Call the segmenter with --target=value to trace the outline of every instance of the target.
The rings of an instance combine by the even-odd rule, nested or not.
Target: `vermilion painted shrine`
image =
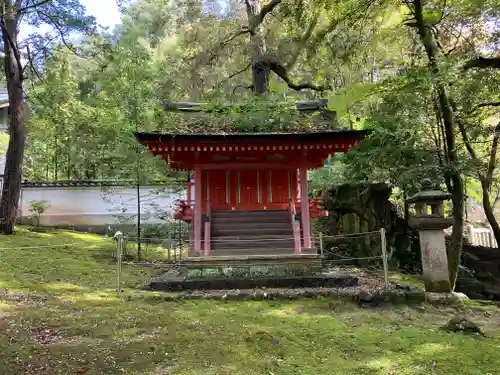
[[[327,214],[319,207],[318,200],[308,199],[308,170],[322,167],[330,154],[341,152],[345,153],[365,136],[366,131],[331,129],[307,133],[209,134],[179,134],[137,133],[138,140],[149,148],[150,152],[165,159],[171,169],[194,171],[194,198],[189,185],[187,201],[179,207],[176,218],[193,222],[193,246],[190,256],[214,257],[225,256],[255,256],[300,255],[312,248],[310,219]]]

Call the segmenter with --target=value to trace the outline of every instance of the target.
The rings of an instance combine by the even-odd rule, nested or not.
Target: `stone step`
[[[318,255],[319,257],[319,253],[318,249],[313,247],[309,249],[305,248],[302,249],[302,254],[307,255]]]
[[[241,253],[234,255],[212,255],[207,257],[203,256],[198,256],[190,257],[184,260],[183,266],[187,268],[211,268],[224,266],[228,267],[235,265],[241,266],[254,265],[260,265],[264,264],[268,265],[272,264],[282,266],[294,265],[303,266],[321,266],[321,256],[314,254],[295,254],[293,251],[288,253],[272,255],[265,254],[259,255]]]

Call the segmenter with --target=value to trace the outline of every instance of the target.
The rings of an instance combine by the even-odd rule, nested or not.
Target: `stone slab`
[[[156,291],[174,291],[197,290],[218,290],[225,289],[229,290],[238,289],[271,288],[304,288],[308,287],[319,288],[353,287],[358,285],[359,281],[357,277],[349,275],[329,276],[331,277],[321,276],[287,277],[270,277],[248,278],[212,278],[189,280],[181,280],[177,279],[167,280],[159,280],[151,282],[150,289]]]

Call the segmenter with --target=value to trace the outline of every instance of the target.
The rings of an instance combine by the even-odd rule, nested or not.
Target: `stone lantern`
[[[444,201],[450,199],[451,194],[443,192],[438,188],[433,187],[429,179],[422,181],[423,189],[406,201],[410,204],[415,204],[416,215],[409,222],[410,226],[418,230],[421,250],[424,282],[426,291],[430,292],[447,293],[451,292],[451,285],[449,275],[447,255],[444,230],[453,224],[453,217],[445,217],[444,210]]]

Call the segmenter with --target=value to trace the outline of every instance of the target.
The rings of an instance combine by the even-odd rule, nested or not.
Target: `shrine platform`
[[[269,266],[278,265],[282,266],[319,267],[321,266],[321,255],[314,253],[317,251],[311,249],[309,253],[294,254],[264,255],[217,256],[211,256],[189,257],[181,261],[181,266],[190,269],[222,268],[225,267],[237,266],[241,267],[248,266]]]

